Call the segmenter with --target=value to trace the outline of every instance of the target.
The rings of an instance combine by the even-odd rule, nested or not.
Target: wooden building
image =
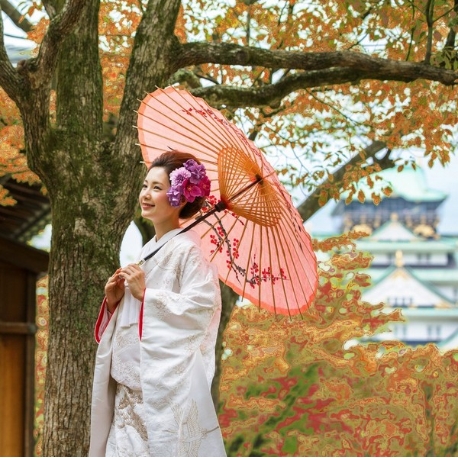
[[[17,183],[8,177],[1,177],[0,182],[17,202],[15,206],[7,207],[0,206],[0,456],[33,456],[34,444],[33,430],[34,426],[35,379],[36,285],[37,279],[47,272],[49,256],[47,252],[33,248],[25,243],[49,221],[50,211],[48,199],[41,194],[40,187]]]

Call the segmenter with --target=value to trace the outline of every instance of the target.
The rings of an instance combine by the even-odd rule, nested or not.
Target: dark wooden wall
[[[47,271],[48,253],[0,237],[0,456],[33,456],[34,441],[33,436],[34,419],[35,351],[36,280]]]

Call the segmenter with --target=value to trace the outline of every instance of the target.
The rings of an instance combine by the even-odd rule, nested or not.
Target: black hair
[[[171,150],[163,153],[155,159],[153,161],[148,171],[155,167],[163,167],[169,177],[171,172],[176,169],[182,167],[187,160],[192,159],[196,161],[200,165],[200,161],[196,157],[191,154],[175,150]],[[188,219],[197,213],[202,207],[205,201],[205,197],[198,197],[192,202],[186,202],[185,206],[180,210],[179,217],[183,219]]]

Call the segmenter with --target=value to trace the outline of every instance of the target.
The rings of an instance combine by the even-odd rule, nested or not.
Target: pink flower
[[[171,205],[176,207],[180,205],[182,196],[186,201],[193,202],[198,197],[205,197],[209,196],[211,184],[209,179],[206,174],[205,167],[191,159],[185,162],[184,166],[174,170],[170,174],[170,178],[171,186],[167,193]]]

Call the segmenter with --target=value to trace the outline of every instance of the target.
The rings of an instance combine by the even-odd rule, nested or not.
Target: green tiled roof
[[[428,317],[439,318],[458,318],[458,308],[449,308],[427,307],[395,307],[402,310],[402,315],[407,318],[410,317],[420,317],[424,318]]]
[[[456,282],[458,285],[458,269],[434,269],[428,268],[426,269],[413,269],[416,277],[423,281],[429,281],[435,283],[445,283]]]
[[[457,248],[454,244],[440,241],[441,240],[425,241],[372,241],[369,239],[363,239],[356,242],[358,249],[374,253],[394,252],[400,250],[404,252],[429,253],[451,253],[457,250]]]
[[[449,283],[458,282],[458,269],[440,268],[425,268],[421,269],[409,268],[417,278],[422,281],[434,283]],[[386,273],[386,268],[370,268],[364,271],[366,273],[371,277],[373,283],[377,283],[383,278]]]

